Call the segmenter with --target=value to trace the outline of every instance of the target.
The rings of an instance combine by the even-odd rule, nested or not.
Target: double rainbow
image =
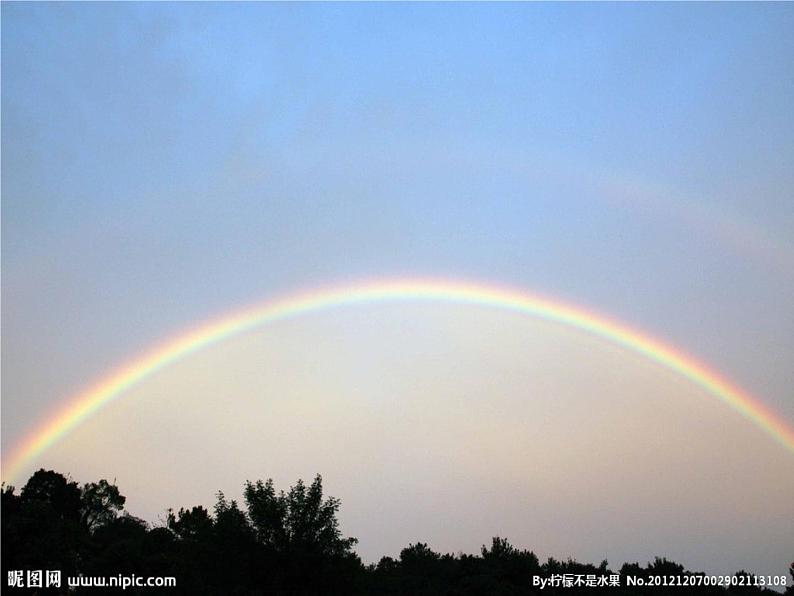
[[[404,301],[439,301],[496,308],[528,315],[566,325],[606,340],[645,357],[679,374],[729,406],[759,427],[794,454],[794,429],[776,416],[757,400],[697,360],[676,349],[601,315],[557,301],[513,290],[484,285],[426,280],[396,280],[371,282],[305,293],[267,302],[209,322],[157,346],[140,357],[116,370],[92,387],[68,400],[64,406],[20,443],[13,452],[6,470],[8,479],[14,479],[20,471],[55,443],[104,406],[122,395],[127,389],[175,362],[195,352],[232,336],[269,323],[317,311],[365,303]]]

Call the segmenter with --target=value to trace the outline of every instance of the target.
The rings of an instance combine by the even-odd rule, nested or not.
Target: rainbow
[[[401,301],[439,301],[503,309],[551,321],[583,331],[639,354],[687,379],[709,394],[725,403],[794,453],[794,430],[754,398],[697,360],[670,346],[604,316],[561,302],[510,289],[477,284],[426,280],[395,280],[369,282],[298,294],[262,303],[209,322],[156,346],[142,356],[120,367],[91,387],[73,397],[19,444],[13,452],[7,469],[9,478],[15,478],[20,471],[51,446],[103,407],[121,396],[129,388],[192,353],[236,335],[266,324],[317,311],[366,303]]]

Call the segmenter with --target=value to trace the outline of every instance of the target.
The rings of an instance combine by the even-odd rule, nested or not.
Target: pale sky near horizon
[[[69,397],[154,344],[206,320],[288,292],[365,279],[416,277],[464,279],[539,292],[601,312],[699,357],[794,426],[794,11],[789,4],[70,4],[2,3],[2,447],[5,455]],[[757,429],[690,385],[635,356],[555,325],[469,308],[368,307],[301,319],[214,347],[141,384],[32,463],[71,472],[80,482],[116,476],[132,511],[154,522],[164,508],[209,503],[218,488],[235,495],[246,478],[274,476],[282,486],[318,471],[343,502],[342,520],[369,559],[422,539],[442,550],[473,551],[497,532],[544,555],[617,563],[661,554],[715,572],[786,573],[794,547],[794,458]],[[629,518],[640,533],[615,524]],[[584,411],[594,426],[576,426]]]

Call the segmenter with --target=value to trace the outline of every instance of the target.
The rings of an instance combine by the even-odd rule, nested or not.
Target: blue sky
[[[794,422],[794,195],[794,9],[785,4],[2,4],[2,86],[3,448],[16,443],[58,402],[157,341],[207,318],[283,292],[362,278],[419,275],[489,281],[538,291],[598,310],[664,339],[708,362]]]

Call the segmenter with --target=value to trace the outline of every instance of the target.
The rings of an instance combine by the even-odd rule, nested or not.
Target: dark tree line
[[[202,506],[168,512],[166,523],[154,527],[124,511],[125,499],[116,486],[104,480],[81,485],[56,472],[38,470],[17,494],[13,487],[2,487],[2,560],[4,593],[77,594],[122,593],[121,589],[66,587],[66,576],[112,577],[122,575],[176,577],[176,588],[127,588],[124,593],[136,594],[235,595],[285,595],[304,596],[324,594],[379,595],[509,595],[586,593],[591,594],[780,594],[756,586],[626,588],[626,575],[641,577],[698,575],[669,560],[658,558],[645,566],[625,563],[619,571],[610,570],[606,560],[596,565],[550,558],[542,564],[532,551],[518,549],[498,536],[477,555],[436,553],[424,543],[411,544],[402,550],[398,558],[384,557],[376,564],[364,565],[354,550],[356,539],[342,536],[337,518],[341,502],[333,497],[324,497],[320,475],[309,486],[299,480],[288,492],[276,491],[271,480],[245,483],[243,507],[219,493],[212,513]],[[533,577],[548,579],[565,575],[602,577],[619,575],[621,587],[540,588],[533,584]],[[61,570],[63,580],[60,588],[9,588],[9,571]],[[752,578],[742,571],[735,575]],[[785,594],[794,594],[790,586]]]

